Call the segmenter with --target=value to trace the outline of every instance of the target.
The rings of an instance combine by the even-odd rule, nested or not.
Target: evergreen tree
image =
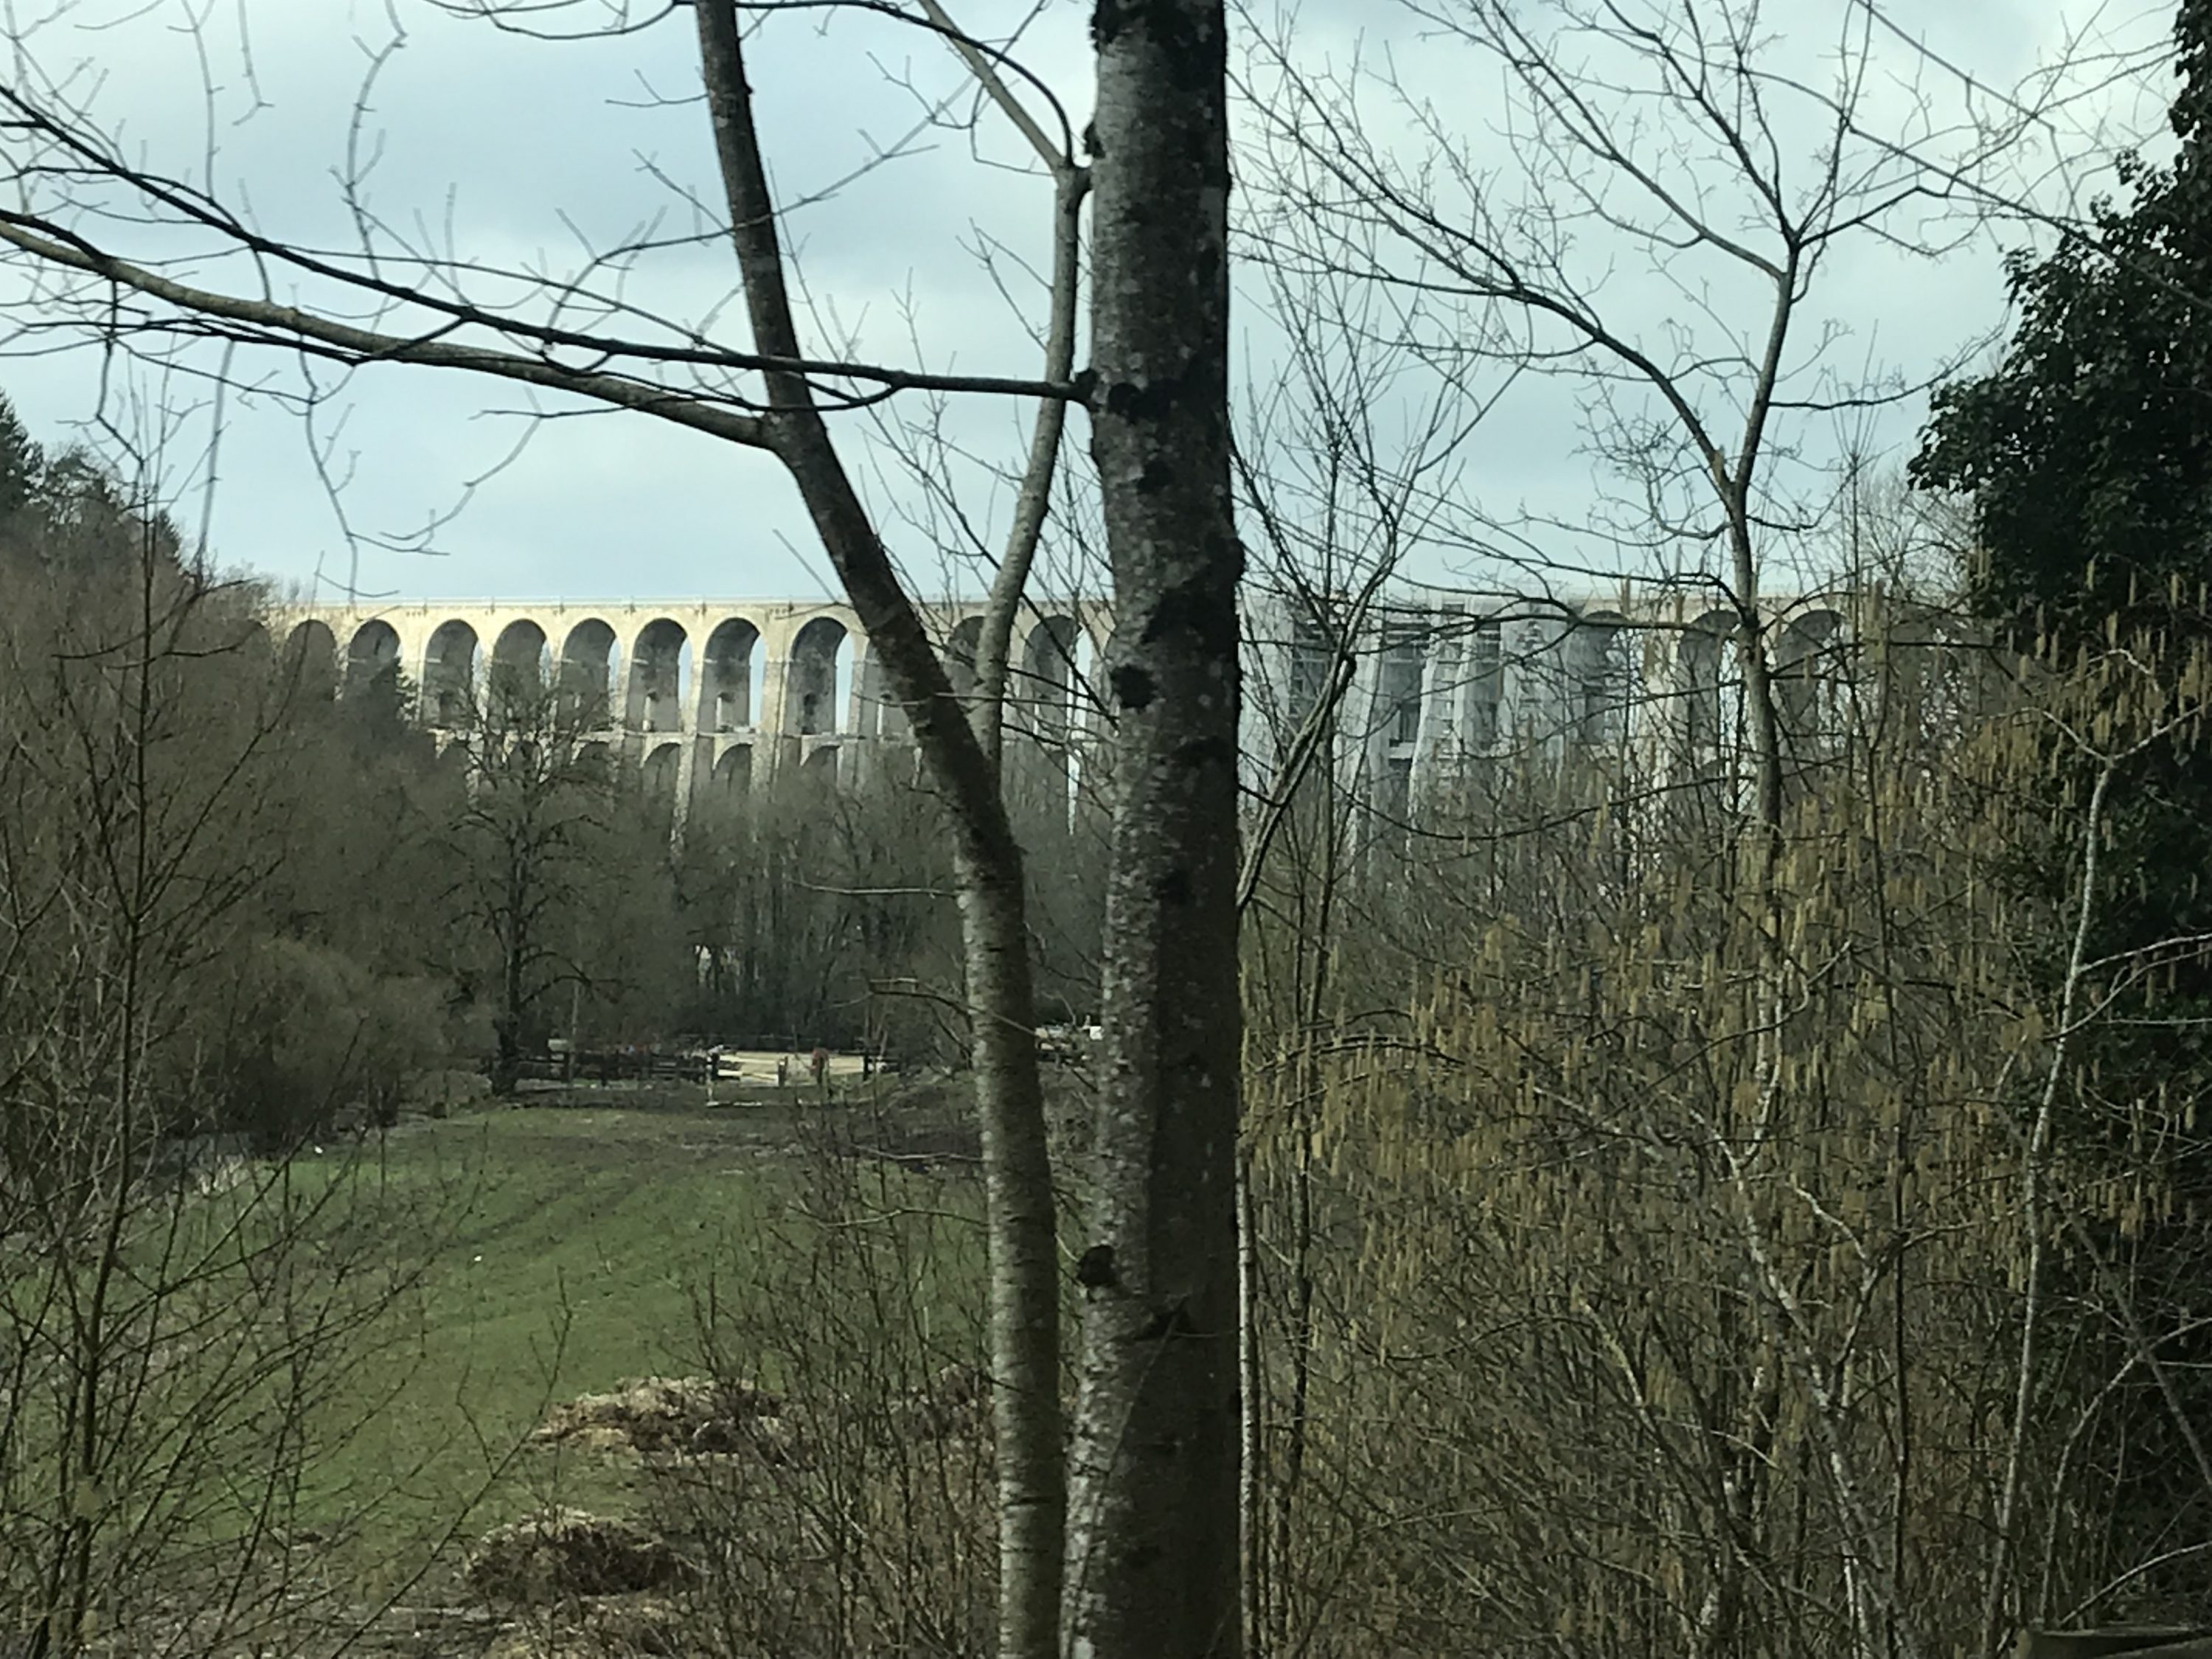
[[[12,406],[3,397],[0,397],[0,536],[12,539],[18,534],[21,517],[35,497],[45,465],[39,446],[32,440]]]
[[[2067,672],[2110,646],[2123,645],[2169,689],[2184,681],[2212,641],[2212,0],[2186,0],[2176,22],[2181,88],[2170,117],[2179,151],[2165,167],[2127,157],[2123,170],[2130,205],[2098,204],[2094,235],[2071,239],[2040,262],[2015,257],[2008,277],[2021,319],[2001,365],[1990,374],[1941,390],[1912,476],[1919,485],[1965,493],[1972,503],[1978,550],[1970,597],[2008,641]],[[2094,957],[2212,932],[2212,761],[2197,733],[2185,729],[2135,758],[2115,789],[2109,886],[2100,895]],[[2167,1024],[2133,1040],[2132,1084],[2187,1104],[2212,1081],[2205,1038],[2185,1025]],[[2081,772],[2054,739],[2055,800],[2051,856],[2040,873],[2056,902],[2069,888]],[[2151,988],[2183,998],[2191,1014],[2212,1006],[2212,963],[2198,958]]]
[[[1923,449],[1912,465],[1916,482],[1972,495],[1984,559],[1977,572],[1977,597],[1990,612],[2017,628],[2075,649],[2118,633],[2174,647],[2212,632],[2206,585],[2212,566],[2212,3],[2188,0],[2176,24],[2182,88],[2169,118],[2180,146],[2172,165],[2155,168],[2130,155],[2121,165],[2131,204],[2098,204],[2093,236],[2071,238],[2041,262],[2015,255],[2008,270],[2021,321],[2001,366],[1990,374],[1939,392]]]

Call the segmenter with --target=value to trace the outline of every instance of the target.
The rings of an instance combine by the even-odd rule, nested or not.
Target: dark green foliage
[[[20,518],[37,494],[45,463],[40,451],[28,434],[13,408],[0,398],[0,542],[15,538]]]
[[[2129,205],[2100,204],[2093,240],[2071,239],[2044,261],[2014,260],[2009,281],[2021,318],[2002,363],[1990,375],[1943,389],[1912,474],[1917,483],[1971,497],[1979,547],[1971,597],[1982,611],[2061,669],[2116,645],[2133,653],[2171,687],[2212,641],[2212,4],[2191,0],[2176,21],[2182,85],[2170,118],[2180,147],[2171,167],[2126,163]],[[2212,930],[2212,767],[2192,725],[2143,750],[2124,769],[2094,956]],[[2210,1079],[2204,1042],[2186,1025],[2167,1024],[2104,1059],[2112,1109],[2126,1111],[2131,1090],[2192,1099]],[[2031,872],[2057,900],[2070,880],[2086,765],[2054,732],[2055,832],[2048,847],[2026,849]],[[2187,1013],[2212,1005],[2212,966],[2193,958],[2146,985],[2162,1014]]]
[[[2015,254],[2008,277],[2021,319],[2001,367],[1990,375],[1942,389],[1913,476],[1917,483],[1971,495],[1985,561],[1978,572],[1978,597],[1995,615],[2075,647],[2146,633],[2172,641],[2206,631],[2212,519],[2212,174],[2205,148],[2212,108],[2212,6],[2193,0],[2179,10],[2176,30],[2183,83],[2170,118],[2180,149],[2168,167],[2124,158],[2122,171],[2132,203],[2096,204],[2093,238],[2071,238],[2040,263]]]

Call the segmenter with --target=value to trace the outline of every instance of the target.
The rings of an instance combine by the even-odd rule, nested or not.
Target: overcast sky
[[[57,83],[136,159],[206,185],[268,234],[344,250],[361,240],[336,183],[349,155],[373,162],[365,200],[383,238],[436,243],[497,270],[562,268],[655,222],[662,236],[702,227],[686,194],[714,195],[688,10],[632,9],[635,31],[560,44],[521,37],[421,0],[232,0],[190,7],[164,0],[14,0],[16,88]],[[426,598],[796,596],[825,593],[828,574],[787,484],[763,459],[638,416],[576,413],[532,421],[517,392],[416,367],[367,368],[345,380],[274,354],[230,358],[234,378],[295,392],[311,371],[324,397],[310,427],[276,395],[229,397],[209,491],[210,382],[66,346],[15,276],[0,275],[15,358],[0,365],[0,385],[41,439],[116,443],[89,423],[104,410],[132,434],[165,434],[158,463],[182,522],[207,525],[218,561],[290,582]],[[1040,308],[1018,261],[1041,258],[1050,191],[1001,123],[924,132],[871,170],[938,100],[964,112],[959,66],[927,37],[866,16],[809,9],[768,20],[750,48],[760,122],[781,198],[801,202],[788,237],[824,330],[887,360],[1000,375],[1036,372],[1027,322]],[[1996,228],[1933,264],[1865,240],[1820,278],[1813,325],[1829,363],[1917,377],[2003,319],[1999,254],[2028,233]],[[1493,69],[1395,0],[1325,0],[1279,28],[1311,70],[1392,70],[1486,167],[1510,171],[1515,155]],[[1453,491],[1494,518],[1577,519],[1607,485],[1577,426],[1588,387],[1533,374],[1516,381],[1455,459]],[[1981,0],[1923,0],[1899,9],[1946,63],[2004,88],[2084,40],[2141,57],[2166,34],[2169,8]],[[1722,278],[1673,269],[1710,307],[1700,319],[1629,252],[1587,238],[1580,250],[1629,332],[1694,356],[1702,336],[1758,319]],[[2136,73],[2064,112],[2081,165],[2061,180],[2021,154],[2054,206],[2100,174],[2114,139],[2154,133],[2169,82]],[[709,243],[658,253],[631,276],[631,296],[669,315],[697,319],[730,301],[732,272],[723,248]],[[1079,124],[1089,115],[1085,7],[1056,0],[1025,24],[1017,52]],[[1869,118],[1907,137],[1917,110],[1956,113],[1968,94],[1926,60],[1893,45],[1869,80]],[[1779,58],[1818,79],[1834,33],[1828,0],[1769,7]],[[951,434],[980,456],[1018,457],[1024,410],[969,399],[951,411]],[[1276,372],[1279,337],[1252,282],[1239,312],[1241,365],[1254,378]],[[1360,104],[1376,143],[1411,160],[1421,141],[1402,106],[1369,78]],[[904,499],[866,416],[843,416],[853,459],[881,508]],[[111,223],[107,245],[125,256],[191,258],[206,245]],[[1866,425],[1875,447],[1901,459],[1925,409],[1910,399]],[[964,27],[997,38],[1022,24],[1022,9],[998,3],[955,8]],[[1471,573],[1463,545],[1420,551],[1408,571],[1437,580]],[[534,16],[581,30],[621,15],[617,5],[590,1]],[[893,546],[919,571],[937,560],[887,509]],[[250,280],[236,264],[209,258],[183,267],[210,285]],[[1257,145],[1238,160],[1248,201],[1261,196]],[[451,512],[424,551],[389,548]],[[223,361],[202,346],[179,364],[206,374]],[[975,252],[988,241],[1010,255],[988,270]],[[736,312],[720,315],[719,337],[740,340]]]

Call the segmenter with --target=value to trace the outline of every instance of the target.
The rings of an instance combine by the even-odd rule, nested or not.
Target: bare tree
[[[590,739],[608,723],[601,699],[576,699],[501,664],[483,696],[465,694],[454,711],[452,750],[463,771],[463,787],[449,832],[459,907],[492,943],[495,950],[493,1091],[508,1097],[517,1089],[532,1009],[547,992],[582,975],[573,922],[582,886],[605,856],[617,779],[605,746]]]
[[[1472,544],[1492,562],[1672,585],[1692,596],[1684,623],[1725,617],[1725,678],[1741,712],[1742,741],[1718,744],[1747,764],[1747,799],[1717,825],[1741,855],[1740,901],[1753,926],[1728,933],[1716,959],[1756,988],[1756,1010],[1741,1010],[1744,1081],[1698,1118],[1759,1295],[1749,1310],[1722,1310],[1714,1340],[1773,1315],[1771,1370],[1724,1382],[1716,1411],[1748,1423],[1785,1371],[1815,1397],[1807,1428],[1826,1462],[1837,1526],[1853,1557],[1849,1628],[1863,1651],[1917,1652],[1923,1626],[1900,1577],[1910,1569],[1881,1532],[1866,1449],[1838,1426],[1831,1374],[1771,1246],[1768,1197],[1787,1127],[1803,1108],[1791,1081],[1789,1030],[1814,968],[1798,941],[1816,900],[1788,874],[1800,851],[1787,831],[1790,763],[1773,595],[1778,574],[1806,558],[1832,488],[1814,428],[1869,421],[1916,389],[1910,374],[1843,370],[1834,360],[1843,324],[1827,298],[1844,252],[1856,244],[1932,260],[1968,234],[1941,219],[1954,178],[1982,171],[2016,126],[1947,118],[1909,86],[1908,141],[1866,131],[1887,28],[1872,7],[1837,8],[1824,60],[1808,70],[1753,4],[1687,0],[1625,4],[1447,0],[1413,9],[1503,97],[1501,143],[1462,123],[1394,60],[1311,74],[1290,35],[1263,42],[1253,79],[1281,206],[1261,228],[1267,255],[1292,271],[1350,270],[1399,301],[1402,329],[1448,382],[1522,368],[1572,376],[1603,492],[1588,518],[1499,515]],[[1696,1641],[1723,1642],[1742,1586],[1719,1583]],[[1738,1474],[1715,1472],[1731,1493],[1745,1491]]]
[[[336,1158],[310,1177],[293,1166],[303,1135],[374,1088],[362,1068],[405,1061],[410,1050],[376,1029],[386,1012],[419,1013],[421,1003],[358,971],[303,988],[331,963],[313,944],[276,935],[267,890],[303,816],[295,765],[308,737],[295,664],[270,660],[246,591],[214,582],[181,557],[175,526],[143,496],[76,459],[50,470],[0,556],[12,602],[0,629],[0,1631],[26,1655],[72,1656],[96,1642],[191,1654],[262,1642],[299,1648],[313,1596],[286,1553],[305,1509],[310,1444],[352,1426],[348,1403],[426,1261],[436,1217],[394,1215]],[[286,988],[238,1021],[238,981]]]
[[[1071,1635],[1100,1656],[1236,1650],[1236,1297],[1231,1188],[1239,1053],[1236,944],[1237,544],[1228,483],[1225,28],[1218,0],[1177,0],[1102,15],[1095,30],[1097,95],[1091,148],[1092,363],[1065,376],[1073,307],[1058,307],[1041,378],[973,376],[818,360],[805,349],[751,101],[745,40],[733,0],[694,0],[693,15],[726,229],[742,286],[751,349],[723,347],[711,322],[673,327],[628,307],[588,258],[569,283],[520,282],[511,302],[477,301],[472,270],[388,241],[365,215],[362,245],[342,255],[269,234],[177,169],[136,162],[102,135],[27,30],[3,82],[9,167],[22,192],[0,228],[50,316],[117,346],[208,334],[341,364],[402,363],[461,369],[648,416],[772,455],[795,485],[949,808],[960,885],[989,1204],[1000,1544],[1000,1651],[1045,1659],[1060,1652],[1064,1576]],[[1114,868],[1105,952],[1108,1081],[1102,1095],[1083,1393],[1073,1458],[1080,1498],[1069,1526],[1059,1389],[1059,1256],[1036,1050],[1021,854],[1000,790],[990,722],[970,723],[830,432],[828,415],[904,387],[1019,395],[1089,407],[1115,585]],[[132,228],[150,221],[214,238],[218,247],[341,298],[305,304],[172,274]],[[1058,113],[1033,130],[1052,160],[1058,245],[1073,244],[1084,176],[1070,123]],[[1005,55],[943,21],[884,9],[951,42],[998,97]],[[544,7],[489,3],[464,8],[521,28],[544,25]],[[1049,470],[1040,463],[1020,520],[1040,517]],[[1039,425],[1034,453],[1056,451],[1057,414]],[[1063,252],[1054,289],[1064,296],[1076,266]],[[1002,586],[1019,587],[1018,539]]]
[[[1826,436],[1902,404],[1978,343],[1914,371],[1844,364],[1839,263],[1857,250],[1929,262],[1964,245],[1972,226],[1945,216],[1960,178],[1986,175],[2043,112],[2021,102],[1994,120],[1955,105],[1947,73],[1905,47],[1876,7],[1835,8],[1818,62],[1737,0],[1640,0],[1632,5],[1448,0],[1411,8],[1472,75],[1493,80],[1504,99],[1495,137],[1458,122],[1392,59],[1310,72],[1292,36],[1261,37],[1251,76],[1279,200],[1261,225],[1264,252],[1292,270],[1346,270],[1395,297],[1404,333],[1449,382],[1523,369],[1573,380],[1601,489],[1587,517],[1492,512],[1468,549],[1510,568],[1676,584],[1728,614],[1752,750],[1753,820],[1771,830],[1785,795],[1765,593],[1805,574],[1832,481]],[[1894,131],[1876,131],[1877,79],[1902,76]]]

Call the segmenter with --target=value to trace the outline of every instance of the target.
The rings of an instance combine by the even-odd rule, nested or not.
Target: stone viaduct
[[[599,600],[296,603],[275,607],[270,631],[305,659],[329,663],[343,696],[395,672],[413,701],[408,713],[433,731],[453,730],[483,695],[495,665],[605,701],[606,726],[592,737],[640,770],[648,789],[672,797],[680,812],[708,793],[749,791],[793,766],[822,770],[844,784],[859,781],[908,737],[904,714],[890,699],[857,616],[843,603],[796,600]],[[1010,729],[1039,752],[1063,754],[1085,722],[1091,665],[1103,649],[1111,617],[1103,603],[1076,600],[1027,611],[1017,624],[1010,672]],[[983,607],[954,601],[925,606],[925,621],[944,646],[957,692],[969,689]]]
[[[592,734],[683,814],[705,799],[740,794],[794,767],[816,769],[848,786],[908,749],[904,714],[890,700],[856,615],[841,602],[794,600],[593,600],[296,604],[275,610],[272,632],[330,665],[347,692],[395,671],[415,700],[410,714],[433,730],[453,730],[498,665],[605,700],[606,728]],[[1474,594],[1404,584],[1364,611],[1332,746],[1346,783],[1394,809],[1462,775],[1470,760],[1510,753],[1556,755],[1572,750],[1638,750],[1655,772],[1693,771],[1741,738],[1735,613],[1708,591],[1663,586],[1574,595]],[[1048,604],[1023,616],[1014,640],[1010,681],[1010,754],[1066,796],[1074,755],[1103,716],[1091,690],[1112,623],[1107,601]],[[1818,741],[1864,640],[1940,641],[1950,625],[1866,588],[1772,596],[1762,600],[1766,654],[1788,720],[1804,741]],[[1264,792],[1285,743],[1321,694],[1334,657],[1313,603],[1254,591],[1244,600],[1246,782]],[[957,692],[969,690],[982,606],[942,601],[924,607],[925,622],[944,647]]]
[[[1346,787],[1399,813],[1432,786],[1449,787],[1474,762],[1508,755],[1558,757],[1577,750],[1632,757],[1649,777],[1701,775],[1743,744],[1743,669],[1738,659],[1737,612],[1711,588],[1687,585],[1627,585],[1603,592],[1473,593],[1403,585],[1367,607],[1357,629],[1357,661],[1335,724],[1335,763]],[[1844,704],[1877,641],[1893,688],[1901,672],[1926,681],[1945,659],[1956,668],[1957,619],[1863,586],[1765,595],[1759,604],[1765,654],[1790,742],[1809,758],[1840,729]],[[1248,785],[1267,789],[1276,757],[1323,692],[1334,656],[1310,601],[1256,594],[1245,600]]]

